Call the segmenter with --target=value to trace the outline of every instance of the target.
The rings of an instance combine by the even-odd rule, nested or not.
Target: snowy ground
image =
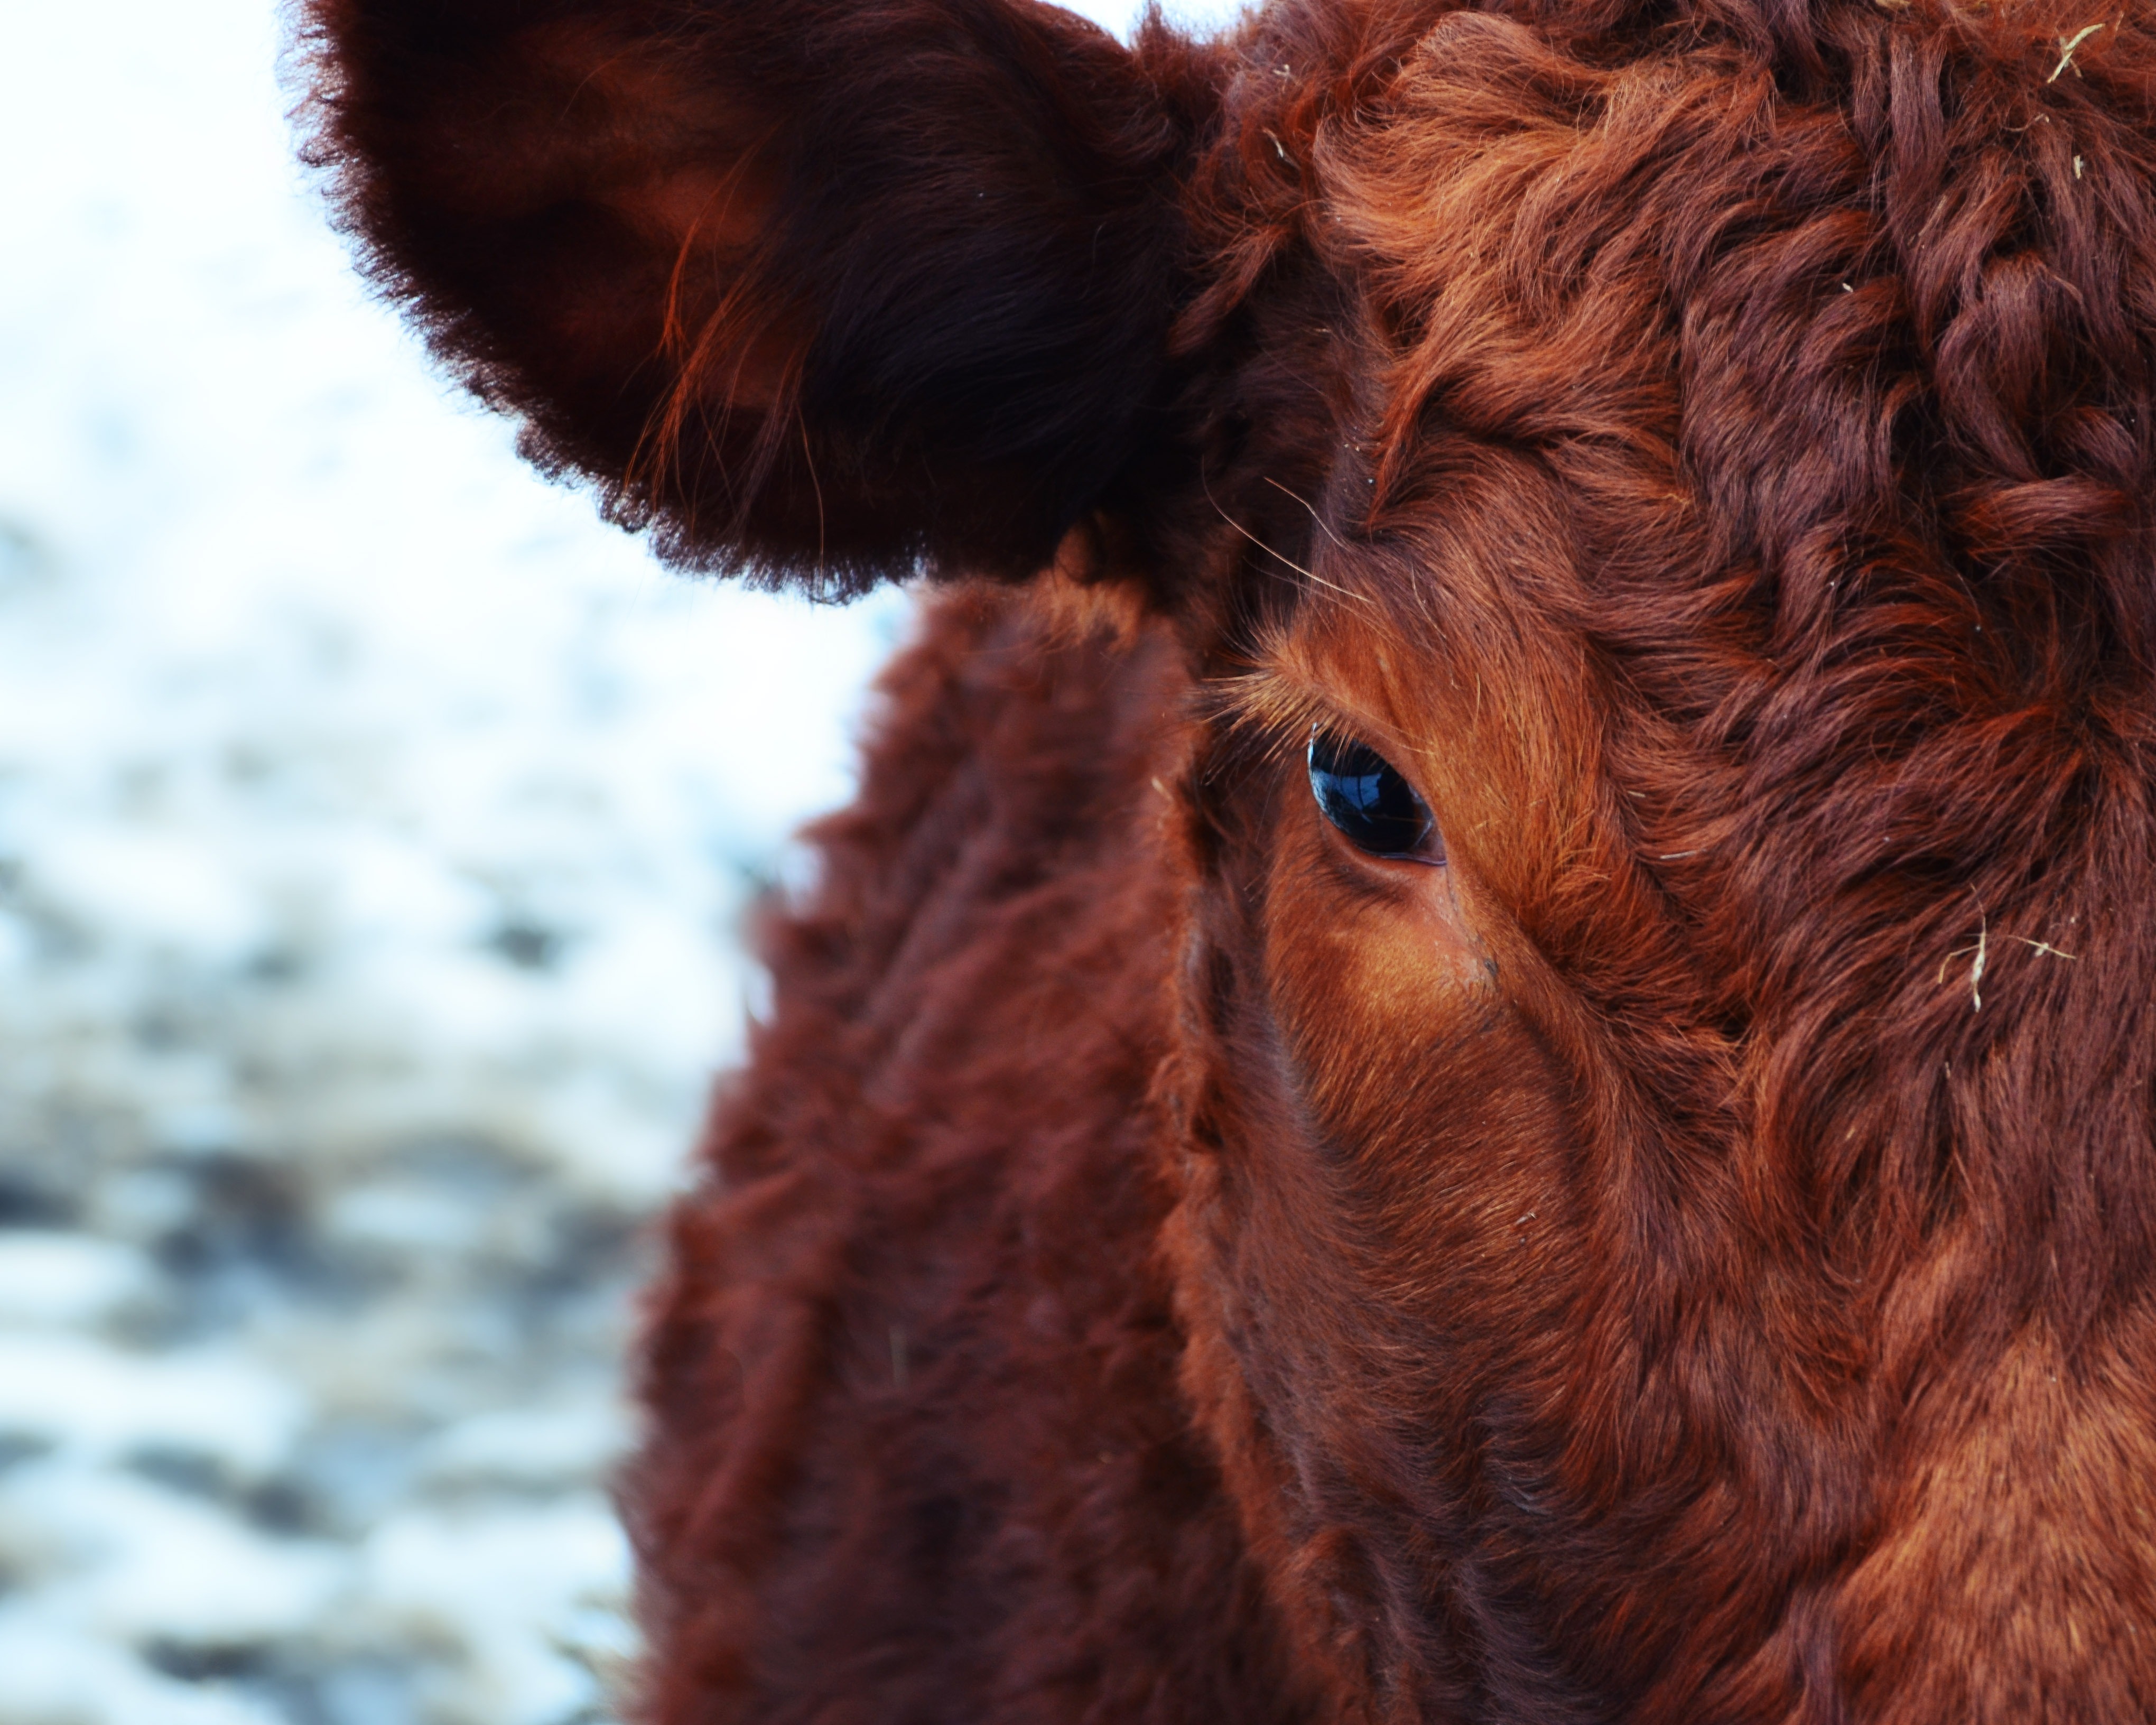
[[[732,1056],[759,983],[733,942],[748,897],[786,868],[788,831],[844,795],[860,688],[905,624],[897,596],[838,613],[677,580],[513,462],[507,432],[448,395],[388,316],[365,301],[290,162],[268,0],[0,0],[0,1725],[558,1725],[608,1715],[607,1681],[633,1650],[606,1478],[627,1431],[615,1384],[649,1217],[670,1189],[713,1068]]]

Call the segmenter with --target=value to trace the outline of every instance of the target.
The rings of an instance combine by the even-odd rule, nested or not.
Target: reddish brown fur
[[[716,1118],[705,1186],[680,1206],[645,1360],[651,1433],[628,1497],[643,1562],[652,1721],[2118,1722],[2156,1715],[2156,38],[2149,14],[1929,0],[1283,0],[1216,45],[1148,26],[1131,53],[1029,0],[312,0],[315,145],[377,272],[482,395],[522,413],[541,465],[582,474],[675,559],[837,592],[915,568],[957,578],[891,678],[861,802],[820,830],[824,880],[769,930],[778,1006]],[[1364,857],[1313,809],[1299,755],[1314,723],[1382,749],[1438,813],[1445,868]]]

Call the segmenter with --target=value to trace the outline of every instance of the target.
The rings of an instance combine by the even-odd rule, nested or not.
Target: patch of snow
[[[247,1474],[259,1474],[282,1459],[305,1417],[305,1399],[298,1389],[259,1362],[232,1350],[188,1350],[145,1356],[85,1337],[34,1332],[0,1332],[0,1436],[58,1447],[89,1457],[117,1457],[138,1446],[157,1445],[200,1454]]]
[[[430,1480],[470,1483],[580,1481],[598,1476],[626,1448],[630,1435],[629,1423],[617,1407],[588,1402],[562,1407],[501,1409],[469,1417],[447,1430],[429,1445],[420,1463]]]
[[[597,1698],[592,1671],[570,1652],[585,1630],[578,1608],[619,1597],[628,1581],[629,1555],[622,1531],[604,1501],[595,1494],[518,1512],[406,1513],[386,1520],[368,1539],[362,1558],[365,1609],[395,1618],[414,1639],[448,1640],[467,1655],[437,1698],[447,1717],[475,1722],[566,1717]]]
[[[151,1269],[140,1251],[113,1241],[54,1230],[19,1230],[0,1232],[0,1327],[27,1324],[44,1327],[90,1325],[105,1318],[130,1300],[142,1296],[152,1284]]]
[[[294,1635],[314,1623],[345,1583],[350,1559],[326,1543],[266,1537],[208,1502],[129,1473],[111,1474],[67,1459],[18,1467],[0,1486],[0,1554],[40,1553],[46,1574],[45,1603],[121,1642],[230,1646]]]
[[[0,1725],[276,1725],[285,1716],[273,1707],[231,1692],[222,1684],[176,1681],[160,1674],[124,1646],[85,1630],[62,1609],[36,1599],[28,1602],[0,1602],[0,1670],[7,1672],[4,1692],[0,1691]]]

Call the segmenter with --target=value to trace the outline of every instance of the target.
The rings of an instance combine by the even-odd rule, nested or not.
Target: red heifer
[[[580,478],[674,562],[835,594],[918,572],[945,584],[891,678],[860,802],[820,829],[824,878],[768,935],[778,1004],[716,1117],[702,1187],[679,1207],[643,1368],[650,1435],[628,1486],[652,1651],[641,1707],[653,1724],[1348,1721],[2123,1723],[2156,1712],[2156,36],[2148,6],[2025,0],[1284,0],[1211,44],[1148,23],[1132,49],[1033,0],[311,0],[312,147],[375,274],[548,473]]]

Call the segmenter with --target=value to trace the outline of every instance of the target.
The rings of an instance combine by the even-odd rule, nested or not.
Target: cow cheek
[[[1455,869],[1394,865],[1343,891],[1323,845],[1285,847],[1267,898],[1270,1004],[1300,1137],[1296,1171],[1278,1170],[1285,1184],[1298,1172],[1321,1187],[1327,1233],[1353,1243],[1364,1301],[1378,1301],[1419,1337],[1450,1337],[1476,1326],[1480,1294],[1517,1320],[1523,1273],[1548,1288],[1561,1272],[1560,1242],[1572,1218],[1579,1142],[1562,1099],[1576,1090],[1505,984],[1505,973],[1476,923],[1473,890]]]
[[[1170,1247],[1183,1260],[1194,1350],[1186,1376],[1277,1594],[1317,1658],[1333,1658],[1350,1624],[1370,1666],[1336,1674],[1347,1688],[1396,1686],[1413,1668],[1438,1682],[1445,1664],[1426,1554],[1469,1545],[1490,1446],[1533,1456],[1561,1448],[1561,1409],[1548,1389],[1565,1374],[1580,1228],[1573,1178],[1584,1155],[1563,1101],[1570,1086],[1474,929],[1471,895],[1439,868],[1360,880],[1340,874],[1323,839],[1286,826],[1264,887],[1264,988],[1245,997],[1224,1042],[1240,1061],[1223,1095],[1220,1147],[1199,1167]]]
[[[1265,894],[1268,1002],[1277,1060],[1272,1082],[1245,1088],[1274,1099],[1241,1150],[1236,1267],[1264,1346],[1238,1349],[1296,1497],[1296,1545],[1353,1527],[1358,1563],[1381,1577],[1375,1597],[1400,1599],[1424,1591],[1405,1553],[1459,1533],[1481,1455],[1497,1431],[1537,1452],[1557,1445],[1559,1414],[1536,1389],[1563,1379],[1585,1222],[1578,1202],[1585,1144],[1564,1099],[1577,1090],[1518,1001],[1476,924],[1473,884],[1446,869],[1396,867],[1363,879],[1325,848],[1323,834],[1283,839]]]

